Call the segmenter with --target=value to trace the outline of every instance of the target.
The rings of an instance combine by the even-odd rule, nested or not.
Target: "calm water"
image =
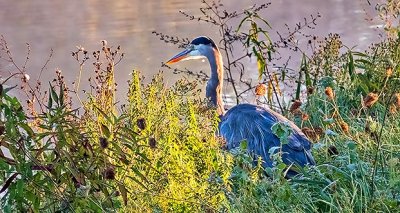
[[[154,30],[168,34],[191,38],[201,35],[206,35],[219,40],[218,30],[207,25],[189,21],[177,11],[183,10],[194,15],[200,15],[201,2],[193,0],[149,0],[145,1],[135,0],[119,0],[115,1],[95,0],[79,1],[81,0],[59,1],[48,0],[16,1],[0,0],[0,34],[4,35],[10,46],[17,61],[22,63],[25,57],[26,49],[25,43],[29,43],[31,47],[31,55],[28,67],[28,72],[34,79],[49,56],[50,49],[54,49],[54,54],[43,75],[42,80],[52,80],[56,68],[61,69],[69,82],[75,81],[78,71],[78,65],[71,56],[71,52],[79,45],[90,51],[99,48],[101,39],[107,40],[109,45],[121,45],[126,55],[118,70],[117,78],[123,92],[131,69],[140,69],[144,75],[150,77],[161,69],[161,62],[166,60],[179,51],[177,47],[164,43],[150,33]],[[272,24],[275,29],[284,29],[285,23],[293,26],[305,17],[318,12],[323,16],[317,21],[318,25],[313,34],[323,37],[332,32],[339,33],[345,44],[352,45],[357,44],[359,49],[365,49],[370,42],[379,39],[376,27],[379,23],[374,21],[364,21],[372,14],[371,10],[364,0],[301,0],[297,1],[289,0],[274,0],[271,6],[261,14]],[[246,8],[255,3],[260,4],[266,1],[223,0],[227,9],[238,10]],[[188,67],[196,71],[200,69],[208,70],[208,64],[200,62],[184,62],[176,65]],[[0,61],[0,77],[6,76],[11,70],[10,65]],[[246,69],[255,69],[254,61],[249,61]],[[178,76],[171,74],[166,74],[167,80],[172,81]],[[88,74],[92,69],[91,65],[87,65],[84,71]],[[365,10],[369,11],[367,16]]]

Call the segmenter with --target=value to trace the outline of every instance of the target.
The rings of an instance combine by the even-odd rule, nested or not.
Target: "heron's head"
[[[179,61],[194,59],[199,59],[206,58],[211,54],[212,54],[214,50],[217,50],[217,46],[215,44],[213,40],[205,36],[200,36],[191,41],[191,42],[187,48],[181,52],[176,55],[166,62],[167,65],[175,63]]]

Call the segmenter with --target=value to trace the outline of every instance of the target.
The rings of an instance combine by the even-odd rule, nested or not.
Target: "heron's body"
[[[273,162],[269,152],[272,147],[281,147],[282,155],[282,160],[288,165],[294,164],[302,167],[306,165],[314,165],[315,162],[311,154],[311,143],[296,125],[281,115],[269,109],[266,109],[259,106],[248,104],[240,104],[225,112],[222,99],[223,77],[223,66],[222,57],[218,48],[212,40],[207,37],[202,36],[193,40],[188,48],[172,58],[167,64],[174,63],[181,60],[196,59],[203,57],[207,58],[211,67],[211,76],[206,88],[206,96],[217,109],[217,111],[220,115],[221,119],[219,126],[219,133],[226,141],[226,145],[228,149],[233,149],[239,146],[242,141],[246,141],[249,152],[254,155],[262,157],[264,167],[273,167]],[[281,145],[280,139],[272,132],[271,127],[278,122],[287,124],[292,129],[288,139],[288,143]],[[275,153],[279,150],[275,148]]]
[[[291,134],[288,138],[289,143],[282,145],[282,158],[284,162],[289,165],[293,163],[295,165],[304,166],[307,164],[315,164],[315,163],[310,151],[310,142],[296,125],[281,115],[269,109],[266,109],[259,106],[248,104],[240,104],[230,109],[222,118],[219,127],[220,135],[227,140],[227,149],[232,149],[238,147],[242,141],[247,141],[248,150],[249,150],[254,154],[263,158],[263,166],[268,167],[272,167],[273,163],[270,156],[269,150],[273,147],[280,147],[281,145],[280,139],[272,132],[271,127],[278,122],[285,123],[292,128]]]

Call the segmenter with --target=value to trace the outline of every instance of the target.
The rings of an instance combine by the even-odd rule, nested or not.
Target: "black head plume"
[[[215,48],[216,48],[216,45],[212,39],[208,37],[204,36],[201,36],[196,38],[191,41],[191,44],[196,45],[202,44],[205,45],[210,45]]]

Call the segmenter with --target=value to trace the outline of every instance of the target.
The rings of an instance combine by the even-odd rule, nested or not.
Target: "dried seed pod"
[[[334,145],[332,145],[328,147],[328,155],[330,156],[334,156],[339,154],[338,150],[337,149]]]
[[[325,89],[325,93],[327,96],[329,100],[333,100],[334,98],[334,93],[332,88],[330,87],[326,87]]]
[[[308,87],[307,90],[307,94],[311,95],[312,94],[314,93],[314,87]]]
[[[396,93],[395,96],[395,103],[394,104],[398,107],[400,108],[400,93]]]
[[[104,174],[104,178],[108,180],[114,180],[115,178],[115,169],[113,167],[109,167],[105,169]]]
[[[390,77],[393,73],[393,71],[391,67],[387,67],[386,70],[386,77]]]
[[[331,192],[332,193],[336,192],[337,188],[337,182],[332,182],[334,183],[330,184],[329,188]]]
[[[52,172],[54,169],[54,165],[52,164],[48,164],[50,165],[32,165],[31,168],[33,170],[38,170]]]
[[[342,121],[339,123],[339,124],[343,132],[347,134],[349,133],[349,126],[346,122]]]
[[[289,110],[290,112],[294,114],[295,111],[299,109],[302,103],[300,100],[294,100]]]
[[[155,138],[154,137],[150,137],[148,142],[150,147],[154,149],[155,147],[156,149],[157,142]]]
[[[314,130],[318,136],[323,136],[324,134],[324,130],[320,127],[314,127]]]
[[[0,136],[1,134],[2,136],[5,131],[5,127],[2,125],[0,125]]]
[[[258,84],[255,89],[255,94],[258,96],[263,96],[265,95],[267,90],[267,86],[264,84]]]
[[[319,138],[318,134],[312,129],[307,127],[305,127],[301,129],[304,134],[311,140],[313,141],[317,141]]]
[[[143,118],[139,118],[137,121],[137,125],[139,129],[144,130],[146,127],[146,120]]]
[[[389,112],[392,114],[393,114],[397,113],[397,109],[395,104],[391,104],[389,108]]]
[[[30,80],[30,76],[28,74],[24,74],[22,78],[22,81],[25,83],[29,81]]]
[[[324,130],[322,128],[318,127],[308,128],[310,127],[305,127],[301,129],[304,134],[311,140],[314,141],[318,141],[324,134]]]
[[[304,114],[303,113],[300,109],[297,109],[293,111],[292,114],[296,116],[300,117]]]
[[[377,127],[372,122],[367,120],[365,124],[365,126],[364,130],[366,133],[370,133],[376,130],[375,128]]]
[[[363,104],[364,106],[369,108],[377,102],[379,97],[378,94],[374,93],[369,93],[364,99]]]
[[[305,121],[309,119],[309,115],[305,113],[302,113],[302,121]]]
[[[99,138],[100,147],[104,149],[107,148],[109,143],[108,142],[106,138],[102,137]]]

